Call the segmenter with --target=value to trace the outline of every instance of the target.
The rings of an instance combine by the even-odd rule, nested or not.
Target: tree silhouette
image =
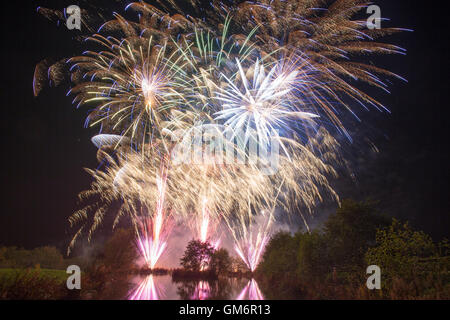
[[[215,274],[219,275],[220,274],[224,274],[230,271],[232,263],[231,257],[230,256],[227,250],[223,248],[217,250],[212,254],[209,265],[210,270],[212,270]]]
[[[181,264],[184,269],[192,271],[198,271],[207,269],[209,265],[211,257],[214,253],[214,249],[209,242],[202,242],[198,240],[191,240],[188,244],[183,256],[180,261]]]

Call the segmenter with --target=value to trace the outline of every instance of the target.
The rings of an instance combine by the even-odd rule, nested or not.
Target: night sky
[[[2,196],[0,216],[0,245],[14,245],[29,248],[48,244],[64,248],[71,234],[66,218],[77,209],[77,193],[89,187],[90,177],[82,168],[96,168],[96,149],[89,140],[97,130],[83,128],[88,109],[76,109],[71,103],[72,97],[66,97],[68,86],[44,89],[36,99],[33,95],[32,81],[35,64],[47,57],[62,57],[81,52],[80,47],[73,38],[74,34],[37,14],[35,8],[39,5],[61,8],[61,1],[23,1],[13,6],[2,0],[2,85],[0,89],[2,144]],[[344,178],[338,182],[340,196],[361,199],[373,197],[379,200],[381,209],[391,215],[410,220],[413,226],[431,234],[436,240],[449,235],[450,226],[449,217],[448,167],[449,159],[447,134],[448,118],[445,111],[448,107],[449,87],[449,58],[447,19],[439,18],[445,11],[437,6],[415,6],[409,1],[375,1],[381,7],[383,16],[391,18],[389,25],[414,29],[413,33],[406,32],[388,38],[389,41],[407,49],[408,56],[389,56],[374,61],[408,79],[409,83],[393,81],[390,95],[377,91],[369,91],[390,108],[393,114],[379,114],[375,109],[363,115],[362,131],[370,126],[380,153],[376,155],[359,156],[357,161],[358,183],[352,185]]]

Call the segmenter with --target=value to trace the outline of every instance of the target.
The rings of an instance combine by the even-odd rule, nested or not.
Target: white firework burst
[[[265,66],[258,60],[249,68],[245,72],[239,60],[236,60],[238,71],[233,81],[224,74],[221,75],[226,81],[226,86],[222,88],[217,87],[215,98],[221,102],[222,109],[214,114],[216,121],[223,120],[225,127],[235,133],[244,132],[244,146],[250,138],[259,142],[260,146],[265,147],[269,145],[272,138],[279,139],[278,128],[286,127],[289,120],[296,119],[310,120],[319,116],[318,115],[300,110],[302,104],[294,93],[298,90],[299,83],[298,79],[301,74],[298,70],[284,71],[277,63],[267,73]]]

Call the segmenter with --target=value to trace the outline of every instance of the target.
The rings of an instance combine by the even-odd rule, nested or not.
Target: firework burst
[[[51,66],[47,60],[36,67],[34,90],[37,95],[47,79],[60,84],[63,72],[69,65],[75,104],[88,106],[91,111],[85,122],[92,126],[99,125],[101,133],[92,140],[99,147],[98,158],[104,166],[98,170],[88,170],[94,179],[89,190],[80,194],[80,199],[94,201],[69,218],[71,225],[83,221],[69,247],[87,229],[89,241],[113,203],[120,203],[113,226],[126,214],[136,228],[138,245],[148,265],[153,268],[165,248],[172,220],[188,224],[203,242],[212,238],[220,223],[229,227],[236,243],[236,251],[252,271],[256,268],[270,232],[274,209],[280,207],[287,212],[298,211],[308,228],[307,216],[326,195],[339,200],[328,179],[336,176],[336,167],[340,165],[339,145],[329,132],[341,132],[351,139],[342,121],[341,108],[355,114],[353,104],[387,110],[383,105],[354,86],[359,81],[388,91],[383,77],[400,77],[384,69],[354,60],[355,55],[379,53],[403,54],[404,50],[396,46],[372,41],[379,37],[403,30],[392,28],[368,30],[364,21],[352,18],[368,4],[362,0],[343,0],[324,2],[320,0],[262,0],[228,4],[213,0],[208,6],[208,15],[203,14],[198,1],[191,1],[196,17],[189,16],[175,0],[166,3],[158,2],[159,9],[144,2],[132,3],[126,7],[139,13],[137,21],[128,21],[116,13],[114,19],[103,24],[97,33],[87,37],[97,48],[68,59],[68,64],[60,61]],[[195,147],[195,140],[189,138],[205,128],[212,129],[225,143],[214,150],[224,151],[230,146],[234,154],[243,155],[244,162],[222,163],[219,156],[202,156],[203,162],[175,162],[173,155],[178,146]],[[274,160],[256,154],[257,165],[251,161],[250,141],[257,141],[257,149],[266,151],[277,142],[282,149]],[[267,175],[261,168],[261,163],[274,165],[276,170]],[[259,297],[257,286],[250,283],[247,288]],[[48,16],[61,16],[47,9],[40,12]],[[167,14],[169,7],[180,13],[173,15]],[[265,221],[257,224],[258,216]],[[334,128],[329,131],[324,128],[330,125]]]
[[[170,109],[188,105],[186,101],[182,95],[178,92],[178,88],[184,86],[183,80],[185,76],[180,58],[176,58],[174,52],[170,53],[170,46],[168,42],[160,44],[152,37],[148,39],[142,38],[121,41],[114,38],[95,35],[88,39],[101,44],[108,50],[99,52],[86,52],[84,56],[72,58],[68,61],[73,64],[72,68],[82,70],[84,78],[88,78],[92,81],[84,82],[69,91],[76,94],[74,103],[96,106],[86,119],[90,126],[101,124],[103,130],[116,133],[123,137],[129,137],[135,146],[142,146],[154,136],[158,136],[161,129],[161,122],[170,118]]]
[[[297,78],[298,72],[294,71],[287,73],[277,73],[278,66],[276,64],[267,74],[263,65],[257,60],[255,64],[247,70],[252,72],[245,73],[240,62],[235,61],[239,71],[240,87],[224,75],[223,76],[227,82],[227,86],[224,89],[218,88],[216,99],[222,102],[222,110],[215,113],[215,121],[225,120],[224,125],[227,129],[236,132],[245,131],[244,140],[245,145],[250,138],[251,132],[256,132],[255,139],[265,148],[270,144],[270,140],[276,135],[279,128],[287,126],[286,119],[290,118],[305,119],[309,119],[317,117],[317,115],[310,113],[298,110],[299,104],[293,99],[290,96],[293,90],[298,83]]]

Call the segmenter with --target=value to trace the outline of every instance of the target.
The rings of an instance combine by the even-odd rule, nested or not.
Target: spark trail
[[[167,242],[171,229],[171,220],[164,209],[167,175],[163,169],[161,176],[157,178],[157,184],[159,195],[156,207],[156,211],[154,217],[147,217],[140,223],[140,227],[137,232],[137,239],[138,247],[148,267],[152,269],[154,268],[157,262],[167,246]]]
[[[263,212],[260,217],[260,221],[253,221],[248,228],[245,223],[240,226],[241,231],[240,235],[235,236],[235,250],[239,256],[253,273],[256,269],[269,238],[270,229],[273,221],[273,213]]]

